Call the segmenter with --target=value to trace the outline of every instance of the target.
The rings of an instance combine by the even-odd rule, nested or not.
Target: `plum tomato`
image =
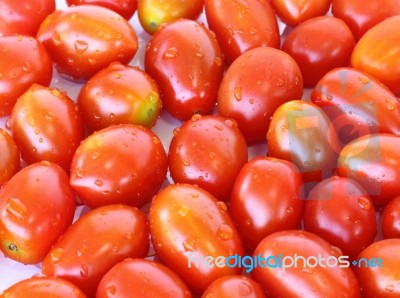
[[[240,56],[230,65],[225,74],[219,87],[217,105],[218,113],[222,116],[232,118],[236,120],[240,129],[248,142],[252,142],[264,140],[270,123],[270,119],[276,109],[282,104],[290,100],[301,99],[303,92],[303,82],[301,72],[295,61],[283,51],[268,47],[259,47],[248,51]]]
[[[108,8],[114,11],[123,17],[127,20],[128,20],[133,16],[136,11],[138,4],[138,0],[66,0],[68,6],[79,5],[91,4],[100,6]]]
[[[263,46],[276,48],[280,48],[280,37],[277,19],[269,1],[247,0],[205,0],[205,14],[210,29],[214,32],[223,52],[228,64],[232,63],[236,58],[248,50],[254,48]]]
[[[136,34],[129,22],[110,9],[95,5],[79,5],[69,7],[64,10],[57,10],[46,18],[41,25],[38,31],[37,36],[38,40],[43,43],[52,59],[59,73],[76,80],[87,80],[97,72],[104,68],[113,62],[129,63],[135,55],[138,49],[138,42]]]
[[[9,115],[13,107],[19,96],[23,94],[32,84],[36,83],[47,87],[51,82],[53,70],[51,59],[44,46],[32,37],[20,36],[0,37],[0,50],[1,54],[0,65],[0,117]]]
[[[135,206],[140,206],[150,201],[162,185],[166,177],[168,162],[167,154],[159,138],[150,130],[143,127],[129,124],[113,125],[93,133],[82,142],[74,154],[71,166],[70,184],[78,196],[81,202],[92,208],[114,203],[123,203]]]
[[[0,188],[5,183],[15,174],[20,170],[20,152],[14,140],[7,132],[0,128]]]
[[[146,73],[138,67],[127,66],[117,62],[98,72],[84,84],[79,94],[77,101],[85,123],[92,131],[104,128],[112,124],[135,124],[150,128],[154,125],[160,115],[162,103],[160,97],[158,87],[154,80]]]
[[[288,35],[282,46],[282,50],[292,56],[299,66],[302,73],[305,86],[313,87],[328,71],[338,67],[345,67],[350,65],[350,58],[355,45],[355,41],[352,33],[344,21],[335,17],[327,16],[322,16],[309,19],[299,25],[292,31]]]
[[[230,201],[230,213],[246,246],[254,250],[261,240],[272,233],[283,230],[299,228],[302,220],[304,201],[303,179],[299,171],[295,165],[287,161],[268,157],[256,157],[248,162],[240,171],[234,184]]]
[[[188,288],[177,274],[166,266],[159,263],[143,259],[136,259],[128,258],[116,265],[103,276],[97,288],[96,294],[96,298],[112,298],[114,294],[119,297],[142,298],[191,298],[192,296]]]
[[[225,275],[240,274],[241,268],[220,265],[224,259],[231,255],[243,256],[244,250],[239,235],[228,213],[226,204],[218,200],[208,192],[195,185],[187,184],[172,184],[161,190],[154,198],[151,204],[149,214],[149,222],[153,245],[157,254],[166,265],[181,277],[191,290],[197,293],[201,293],[216,279]]]
[[[381,226],[382,234],[384,238],[400,238],[400,196],[397,196],[389,201],[389,202],[384,208],[381,217]]]
[[[2,189],[0,193],[0,248],[3,252],[5,256],[22,263],[27,264],[35,264],[42,261],[56,240],[62,235],[72,222],[74,216],[75,206],[75,196],[69,184],[68,176],[62,168],[55,164],[47,161],[33,164],[24,168],[12,177]]]
[[[235,180],[238,173],[248,159],[248,151],[246,142],[235,121],[224,117],[213,115],[194,115],[191,120],[187,121],[180,127],[175,129],[169,148],[169,168],[171,177],[175,183],[184,183],[195,184],[209,192],[218,199],[226,201],[229,197]]]
[[[180,120],[189,120],[193,114],[206,114],[211,113],[216,101],[217,93],[224,70],[222,54],[214,35],[204,26],[192,20],[180,19],[164,26],[154,34],[147,45],[145,56],[145,69],[148,74],[155,79],[160,89],[162,100],[166,110],[174,117]]]

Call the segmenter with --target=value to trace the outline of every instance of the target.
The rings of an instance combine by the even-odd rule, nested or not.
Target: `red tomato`
[[[299,25],[291,32],[290,32],[282,46],[282,50],[289,54],[298,64],[302,73],[305,86],[313,86],[329,71],[335,68],[348,66],[350,63],[350,58],[355,45],[355,41],[351,31],[347,26],[345,22],[337,18],[326,16],[321,16],[310,19]]]
[[[381,218],[381,222],[382,234],[384,238],[400,238],[400,196],[397,196],[389,201],[383,210]]]
[[[232,187],[238,173],[242,167],[248,160],[248,154],[246,142],[243,136],[234,121],[220,116],[209,115],[205,116],[195,115],[188,121],[174,131],[174,135],[171,141],[169,149],[169,168],[172,179],[177,183],[183,183],[196,184],[209,192],[214,196],[220,200],[228,200]]]
[[[297,230],[289,230],[272,234],[266,237],[258,246],[254,253],[253,257],[264,258],[263,264],[264,268],[261,266],[256,266],[252,272],[252,277],[261,284],[268,296],[277,297],[360,297],[360,291],[358,282],[352,270],[348,267],[350,263],[345,257],[341,256],[341,251],[313,233]]]
[[[101,280],[98,286],[96,294],[96,298],[107,298],[116,296],[120,297],[141,298],[188,298],[193,297],[187,287],[177,274],[162,264],[142,259],[132,259],[128,258],[115,266],[106,273]]]
[[[248,0],[233,1],[229,0],[205,0],[205,13],[209,27],[215,34],[226,59],[229,64],[246,51],[253,48],[264,46],[278,48],[280,47],[280,40],[279,29],[276,17],[270,4],[268,1]]]
[[[113,11],[109,9],[95,5],[80,5],[67,8],[64,11],[58,10],[47,17],[40,27],[37,34],[38,40],[44,44],[56,66],[58,72],[74,79],[81,79],[86,80],[111,63],[116,61],[126,64],[130,62],[136,53],[138,46],[138,42],[136,34],[131,25],[119,15]]]
[[[216,199],[209,193],[197,186],[186,184],[176,184],[168,186],[159,192],[154,198],[151,205],[149,215],[150,230],[154,247],[158,255],[165,264],[182,278],[190,288],[196,292],[201,293],[217,278],[226,275],[237,274],[241,273],[241,268],[231,268],[220,264],[224,258],[234,255],[242,256],[244,252],[238,233],[228,213],[226,204]]]
[[[0,193],[0,248],[3,252],[5,256],[22,263],[27,264],[34,264],[42,261],[52,246],[56,241],[65,231],[72,222],[75,209],[75,199],[74,194],[69,184],[67,174],[57,165],[46,161],[33,164],[23,169],[13,176],[3,188]]]
[[[355,68],[365,72],[375,77],[388,87],[395,94],[400,94],[400,44],[398,41],[400,38],[400,16],[396,16],[387,19],[378,24],[373,27],[366,33],[362,37],[358,42],[355,47],[351,57],[351,65]]]
[[[82,118],[75,104],[66,94],[58,90],[34,84],[19,98],[12,111],[10,124],[13,136],[17,145],[20,149],[23,160],[29,164],[43,160],[47,160],[58,164],[68,172],[70,167],[72,158],[75,151],[84,137],[84,128]]]
[[[8,37],[0,37],[0,50],[1,54],[0,65],[0,117],[9,115],[18,97],[24,93],[31,85],[35,83],[47,86],[49,85],[52,77],[52,62],[45,48],[35,39],[31,37],[14,36]]]
[[[296,166],[288,161],[265,157],[256,157],[247,163],[241,170],[235,182],[230,200],[230,212],[245,245],[254,250],[261,240],[270,234],[282,230],[299,228],[302,219],[304,200],[303,179]]]
[[[20,170],[20,153],[18,148],[16,145],[14,140],[7,132],[0,128],[0,153],[1,151],[0,158],[0,187],[6,182],[15,174]]]
[[[165,179],[168,165],[168,159],[162,144],[157,136],[151,131],[143,127],[127,124],[125,125],[115,125],[98,131],[91,135],[82,142],[75,153],[72,161],[70,183],[82,202],[92,208],[115,203],[124,203],[130,205],[139,206],[148,202],[158,191]]]
[[[70,6],[77,5],[92,4],[108,8],[116,12],[126,19],[127,20],[129,20],[134,14],[137,8],[138,2],[138,0],[66,0],[67,4],[68,5]]]
[[[248,142],[264,140],[270,123],[270,119],[276,109],[282,104],[290,100],[297,99],[301,99],[303,92],[303,82],[301,73],[299,68],[295,61],[288,55],[284,52],[270,47],[260,47],[248,51],[239,57],[230,65],[225,74],[219,87],[217,106],[219,114],[226,117],[233,118],[237,121],[239,127]]]
[[[399,281],[400,269],[400,257],[399,253],[400,249],[400,239],[386,239],[375,242],[362,251],[358,258],[358,265],[353,268],[361,286],[363,297],[368,298],[394,298],[400,296],[400,285]]]
[[[142,258],[146,256],[149,248],[149,232],[146,217],[143,213],[136,208],[120,204],[100,207],[90,211],[82,216],[76,221],[70,227],[56,243],[49,252],[43,262],[42,273],[48,277],[56,277],[63,278],[73,283],[83,290],[88,297],[93,297],[97,287],[102,277],[114,266],[128,257],[135,258]]]
[[[78,103],[85,122],[91,130],[96,130],[107,127],[112,124],[119,124],[128,123],[140,125],[150,128],[154,125],[160,115],[162,103],[161,102],[158,88],[154,80],[142,70],[137,67],[126,66],[119,63],[112,63],[110,66],[100,71],[91,78],[82,88],[79,94]]]
[[[205,114],[210,113],[216,103],[217,92],[224,70],[222,55],[218,44],[212,33],[205,27],[194,21],[185,19],[181,19],[168,24],[161,28],[152,37],[147,46],[145,56],[145,69],[156,81],[160,89],[163,103],[167,111],[174,117],[180,120],[189,120],[194,113]]]

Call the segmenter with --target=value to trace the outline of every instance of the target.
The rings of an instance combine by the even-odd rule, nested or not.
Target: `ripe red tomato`
[[[82,88],[78,97],[78,104],[83,116],[85,122],[91,130],[96,130],[104,128],[112,124],[119,124],[128,123],[140,125],[150,128],[154,125],[160,115],[162,103],[161,102],[158,88],[154,80],[146,73],[137,67],[127,66],[117,63],[112,63],[111,65],[95,74]]]
[[[180,120],[189,120],[193,114],[207,114],[211,112],[216,102],[217,92],[224,70],[222,55],[218,44],[213,34],[203,25],[191,20],[181,19],[165,25],[153,35],[147,46],[145,56],[145,69],[156,81],[160,89],[163,103],[167,111],[174,117]]]
[[[46,256],[43,262],[42,273],[48,277],[56,277],[63,278],[73,283],[83,290],[88,297],[93,297],[97,287],[102,277],[114,266],[128,257],[135,258],[142,258],[146,256],[149,248],[149,232],[145,214],[136,208],[120,204],[114,204],[97,208],[86,213],[75,222],[71,226],[55,244]]]
[[[148,202],[158,191],[165,179],[168,165],[168,159],[162,144],[157,136],[151,131],[143,127],[127,124],[123,125],[114,125],[98,131],[91,135],[82,142],[76,151],[72,160],[70,181],[71,185],[81,201],[92,208],[115,203],[122,203],[135,206],[140,206]]]
[[[44,44],[56,66],[58,72],[74,79],[87,80],[96,73],[110,64],[117,61],[126,64],[130,62],[136,53],[138,46],[138,42],[136,34],[133,28],[128,22],[115,12],[109,9],[95,5],[81,5],[70,7],[64,10],[58,10],[47,17],[40,27],[37,34],[38,40]]]
[[[381,218],[381,222],[382,234],[384,238],[400,238],[400,195],[388,201],[390,202],[384,207]]]
[[[176,298],[191,298],[192,296],[186,285],[176,273],[167,267],[159,263],[143,259],[133,259],[129,258],[116,265],[105,274],[99,283],[96,294],[96,298],[108,298],[116,295],[119,297],[142,298],[146,297],[159,298],[171,297]]]
[[[64,170],[57,165],[46,161],[33,164],[23,169],[13,176],[3,188],[0,193],[0,248],[3,252],[5,256],[22,263],[27,264],[35,264],[42,261],[52,246],[56,241],[65,231],[72,222],[75,209],[75,196],[69,184],[68,177]]]
[[[168,186],[159,192],[154,198],[151,205],[149,215],[149,221],[153,244],[157,254],[166,265],[180,276],[193,291],[201,293],[216,279],[221,276],[240,273],[241,269],[237,267],[219,266],[221,259],[234,255],[242,256],[244,252],[241,241],[234,225],[228,213],[226,204],[214,198],[211,194],[197,186],[186,184],[176,184]]]
[[[20,170],[20,153],[18,148],[15,143],[14,139],[5,131],[2,129],[0,129],[0,153],[1,151],[0,158],[0,187],[6,182]]]
[[[32,37],[18,36],[11,36],[9,37],[0,37],[0,50],[1,54],[0,65],[0,117],[9,115],[18,97],[24,93],[31,85],[35,83],[47,86],[49,85],[52,77],[52,62],[46,50],[41,43]]]
[[[301,72],[295,61],[288,55],[284,52],[270,47],[260,47],[248,51],[240,56],[230,65],[225,74],[219,87],[217,104],[218,112],[221,116],[232,118],[236,120],[240,129],[248,142],[264,140],[270,123],[270,119],[276,109],[282,104],[290,100],[297,99],[301,99],[303,92],[303,82]]]
[[[254,250],[261,240],[272,233],[283,230],[299,228],[302,220],[304,201],[303,179],[296,166],[288,161],[265,157],[256,157],[247,163],[240,171],[235,182],[230,200],[230,213],[246,246]]]
[[[138,3],[138,0],[66,0],[67,5],[71,6],[76,5],[92,4],[108,8],[116,12],[126,19],[127,20],[128,20],[133,16],[136,11]]]

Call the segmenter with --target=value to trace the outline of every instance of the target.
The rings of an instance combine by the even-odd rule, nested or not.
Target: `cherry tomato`
[[[216,101],[218,87],[223,74],[224,68],[221,51],[215,38],[209,30],[203,25],[191,20],[181,19],[170,23],[163,27],[154,34],[147,45],[145,56],[145,69],[156,81],[160,89],[163,103],[167,111],[174,117],[180,120],[189,120],[194,113],[205,114],[210,113],[214,106]]]
[[[0,193],[0,248],[3,252],[5,256],[22,263],[27,264],[34,264],[42,261],[52,246],[56,241],[64,232],[72,222],[75,209],[75,199],[74,194],[69,184],[68,177],[64,170],[57,165],[46,161],[33,164],[23,169],[13,176],[3,188]]]
[[[242,256],[244,252],[241,241],[234,225],[228,213],[226,204],[214,198],[211,194],[197,186],[186,184],[174,184],[166,187],[155,196],[150,207],[149,220],[153,244],[157,254],[166,265],[180,276],[193,291],[201,293],[216,279],[221,276],[240,273],[241,269],[237,267],[220,266],[222,259],[234,255]]]
[[[82,142],[75,153],[72,161],[70,183],[82,202],[92,208],[114,203],[124,203],[129,205],[140,206],[151,200],[161,186],[165,179],[168,165],[168,159],[162,144],[157,136],[151,131],[143,127],[126,124],[124,125],[114,125],[98,131],[91,135]]]
[[[388,87],[394,94],[400,94],[400,43],[397,42],[400,37],[400,16],[395,16],[385,20],[371,28],[368,32],[364,34],[355,47],[351,57],[351,65],[355,68],[365,72],[375,77]]]
[[[400,238],[400,196],[398,196],[392,199],[388,203],[383,210],[381,218],[381,222],[382,234],[384,238]]]
[[[299,68],[295,61],[288,55],[284,52],[270,47],[260,47],[248,51],[236,59],[228,68],[223,78],[219,88],[217,106],[219,114],[226,117],[233,118],[237,121],[239,127],[248,142],[252,142],[264,140],[270,123],[270,119],[276,109],[282,104],[290,100],[297,99],[301,99],[303,92],[303,82],[301,73]]]
[[[149,232],[145,214],[135,207],[119,204],[114,204],[97,208],[86,213],[70,226],[70,227],[56,243],[45,257],[42,268],[42,273],[48,277],[56,277],[63,278],[73,283],[83,290],[88,297],[93,297],[97,287],[102,277],[114,266],[128,257],[135,258],[142,258],[146,256],[149,248]]]
[[[230,213],[236,225],[245,245],[254,250],[261,240],[272,233],[282,230],[299,228],[302,220],[304,201],[303,179],[296,166],[288,161],[265,157],[256,157],[247,163],[240,171],[235,182],[230,200]]]
[[[7,132],[0,128],[0,153],[1,151],[0,158],[0,187],[6,182],[15,174],[20,170],[20,153],[18,148],[14,140]]]
[[[107,127],[112,124],[119,124],[128,123],[140,125],[150,128],[154,125],[160,114],[162,105],[159,94],[158,88],[154,80],[142,70],[137,67],[126,66],[119,63],[112,63],[110,66],[95,74],[82,88],[78,97],[78,104],[83,115],[84,120],[91,130],[96,130]]]
[[[96,298],[107,298],[115,296],[121,297],[140,298],[188,298],[193,297],[187,287],[177,274],[162,264],[143,259],[131,259],[129,258],[116,265],[105,274],[99,283],[96,294]]]
[[[12,36],[8,37],[0,37],[0,49],[1,53],[0,66],[0,117],[11,114],[10,113],[19,96],[23,94],[31,85],[35,83],[47,86],[49,85],[52,77],[52,62],[45,48],[35,39],[31,37],[19,36]]]
[[[95,5],[80,5],[70,7],[62,11],[58,10],[47,17],[40,27],[37,34],[38,40],[44,44],[56,66],[56,68],[60,73],[77,80],[87,80],[96,73],[110,64],[117,61],[126,64],[130,62],[137,52],[138,44],[136,33],[130,24],[118,14],[109,9]]]
[[[128,20],[133,16],[136,11],[138,3],[138,0],[66,0],[68,6],[79,5],[92,4],[108,8],[114,11],[119,14],[127,20]]]

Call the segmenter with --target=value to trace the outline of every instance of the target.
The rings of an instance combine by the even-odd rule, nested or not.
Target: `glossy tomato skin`
[[[276,17],[270,4],[268,1],[246,0],[241,1],[219,0],[205,0],[205,13],[209,27],[215,34],[228,64],[232,63],[235,59],[248,50],[254,48],[263,46],[276,48],[280,48],[280,39],[279,30]]]
[[[90,4],[97,5],[108,8],[114,11],[123,17],[127,20],[128,20],[133,16],[136,11],[138,4],[138,0],[66,0],[66,1],[69,6]]]
[[[350,63],[350,58],[355,45],[355,41],[352,33],[344,21],[340,19],[328,16],[321,16],[310,19],[299,25],[291,32],[288,35],[282,46],[282,50],[291,55],[300,67],[305,85],[311,87],[315,85],[327,72],[335,68],[348,66]]]
[[[251,275],[255,280],[259,282],[268,295],[274,297],[360,297],[360,291],[358,282],[352,270],[348,267],[350,263],[347,258],[339,259],[341,256],[341,251],[313,233],[299,230],[288,230],[275,233],[268,236],[259,244],[253,255],[265,258],[270,257],[269,262],[265,261],[264,268],[261,266],[254,268]],[[304,260],[298,259],[297,266],[290,267],[290,259],[286,260],[279,266],[278,260],[281,255],[282,258],[289,257],[304,257],[307,261],[310,257],[310,264],[313,266],[304,266]],[[329,257],[331,259],[335,258],[338,266],[327,266],[326,261]],[[314,266],[317,258],[322,259],[322,265]]]
[[[381,224],[382,234],[384,238],[400,238],[400,196],[397,196],[389,201],[389,202],[384,208],[381,217]]]
[[[218,88],[223,74],[224,68],[221,51],[214,35],[204,26],[192,20],[184,19],[180,19],[164,26],[153,35],[147,46],[145,54],[145,69],[148,74],[156,80],[161,92],[163,104],[168,112],[174,117],[180,120],[189,120],[193,114],[206,114],[211,113],[216,101]]]
[[[217,257],[227,257],[233,255],[243,256],[244,252],[240,238],[234,225],[228,213],[226,204],[216,199],[209,193],[197,186],[188,184],[175,184],[168,186],[159,192],[154,198],[151,205],[149,215],[149,221],[153,244],[157,254],[166,265],[181,277],[191,290],[197,293],[201,293],[217,278],[226,275],[237,274],[241,273],[241,268],[224,266],[218,268],[215,263],[202,259],[207,256],[214,258],[214,262],[222,262]]]
[[[15,174],[20,170],[20,152],[14,140],[7,132],[0,128],[0,153],[1,151],[0,158],[0,187],[6,182]]]
[[[106,127],[112,124],[119,124],[128,123],[140,125],[150,128],[154,125],[160,114],[162,105],[157,84],[147,73],[137,67],[123,65],[117,62],[100,71],[87,81],[80,91],[78,98],[78,104],[86,125],[92,130],[98,130]]]
[[[9,115],[13,107],[19,96],[23,94],[31,85],[35,83],[47,86],[50,84],[53,72],[51,59],[44,46],[32,37],[20,36],[10,36],[8,37],[0,37],[0,50],[2,54],[0,61],[0,117]]]
[[[192,296],[188,288],[177,274],[167,267],[159,263],[143,259],[134,259],[128,258],[116,265],[105,274],[99,284],[96,293],[96,298],[109,298],[111,293],[120,297],[143,298],[191,298]]]
[[[242,238],[244,244],[252,250],[254,250],[261,240],[270,234],[281,230],[294,229],[299,228],[302,219],[305,195],[304,197],[303,180],[301,174],[295,165],[287,161],[268,157],[256,157],[248,162],[240,171],[235,182],[230,200],[230,213],[235,223]]]
[[[242,167],[248,160],[248,152],[246,142],[243,136],[234,121],[220,116],[210,115],[203,116],[195,115],[191,120],[187,121],[180,127],[175,130],[169,149],[169,168],[172,179],[177,183],[184,183],[195,184],[207,191],[220,200],[228,200],[235,180],[238,173]]]
[[[168,165],[168,158],[160,140],[153,132],[143,127],[128,124],[110,126],[95,132],[84,140],[77,149],[72,160],[70,180],[71,185],[82,202],[92,208],[114,203],[122,203],[134,206],[140,206],[151,200],[161,186],[165,179]]]
[[[34,84],[19,98],[12,111],[10,119],[11,130],[14,139],[21,152],[22,159],[29,164],[44,160],[50,161],[59,165],[67,172],[69,172],[72,158],[75,151],[84,137],[84,129],[82,117],[75,104],[66,94],[59,90]]]
[[[248,51],[237,58],[228,68],[221,82],[218,92],[217,108],[220,115],[232,118],[236,120],[240,129],[248,142],[252,142],[264,140],[270,123],[270,119],[276,109],[282,104],[290,100],[297,99],[301,99],[303,92],[303,82],[301,72],[295,61],[288,55],[284,52],[270,47],[259,47]]]
[[[350,68],[336,68],[325,75],[317,84],[311,95],[311,101],[321,107],[330,118],[338,134],[340,141],[344,145],[357,138],[366,134],[385,133],[400,134],[400,103],[396,96],[385,86],[370,75],[358,70]]]
[[[96,73],[113,62],[129,63],[137,52],[138,44],[136,33],[130,24],[118,14],[109,9],[95,5],[81,5],[69,7],[63,11],[57,10],[46,18],[39,28],[37,35],[38,40],[43,43],[55,64],[59,73],[77,80],[87,80]]]
[[[2,189],[0,193],[0,248],[3,252],[5,256],[24,264],[35,264],[42,261],[52,246],[56,241],[65,231],[72,222],[75,209],[75,196],[69,184],[67,175],[63,169],[56,164],[45,161],[27,166],[12,177]]]
[[[48,277],[56,277],[63,278],[73,283],[85,292],[88,297],[93,297],[97,287],[102,277],[115,265],[127,258],[144,258],[147,254],[149,247],[149,232],[145,214],[136,208],[121,204],[112,204],[91,210],[83,215],[75,222],[70,227],[55,244],[46,256],[43,262],[42,273]]]
[[[374,134],[361,137],[347,144],[340,153],[337,168],[337,172],[339,176],[351,178],[359,183],[367,191],[374,203],[379,206],[384,206],[393,198],[400,195],[400,186],[398,182],[400,178],[400,158],[398,149],[400,145],[400,137],[390,134]]]
[[[388,87],[394,94],[399,95],[400,93],[400,45],[397,41],[400,37],[400,15],[388,18],[373,27],[366,33],[362,37],[357,43],[351,57],[351,65],[355,68],[365,72],[375,77]]]

